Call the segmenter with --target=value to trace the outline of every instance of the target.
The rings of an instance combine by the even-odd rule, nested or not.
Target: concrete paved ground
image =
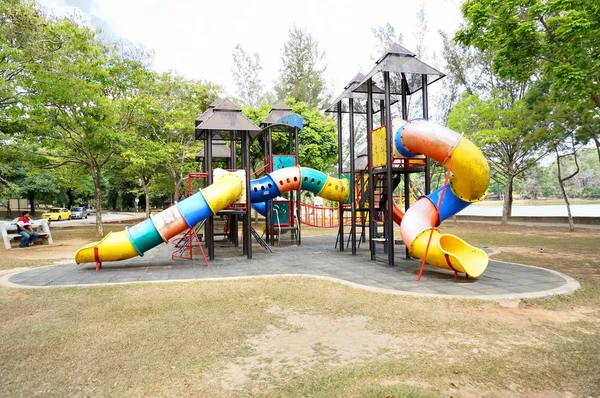
[[[303,246],[274,247],[272,254],[264,251],[260,246],[254,245],[252,261],[241,255],[241,248],[231,247],[228,242],[217,242],[216,259],[207,267],[197,249],[194,260],[171,260],[173,245],[162,245],[147,252],[145,256],[114,263],[105,263],[100,271],[95,272],[95,264],[65,264],[34,269],[10,275],[4,278],[9,285],[24,287],[44,287],[136,282],[213,279],[240,277],[252,277],[272,275],[304,275],[337,280],[354,286],[400,294],[463,298],[494,299],[509,299],[539,297],[569,293],[580,287],[574,279],[557,272],[540,268],[491,260],[485,273],[478,279],[466,279],[462,274],[456,282],[451,272],[427,265],[421,281],[416,281],[421,261],[404,259],[404,246],[398,245],[396,249],[396,266],[391,267],[379,262],[372,261],[364,243],[355,257],[348,251],[340,252],[334,248],[335,236],[303,237]]]

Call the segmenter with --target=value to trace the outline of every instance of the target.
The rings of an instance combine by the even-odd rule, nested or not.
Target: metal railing
[[[328,207],[316,206],[304,203],[301,203],[300,208],[300,220],[302,224],[315,227],[326,228],[334,228],[339,226],[339,211],[338,207]]]

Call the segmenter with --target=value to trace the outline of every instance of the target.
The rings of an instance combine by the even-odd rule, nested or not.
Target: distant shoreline
[[[563,199],[539,199],[535,200],[525,199],[518,199],[513,200],[513,206],[534,206],[557,205],[566,205]],[[582,199],[577,198],[568,200],[571,205],[587,205],[600,204],[600,199]],[[503,200],[492,199],[488,200],[484,199],[484,200],[475,203],[472,205],[485,206],[503,206]]]

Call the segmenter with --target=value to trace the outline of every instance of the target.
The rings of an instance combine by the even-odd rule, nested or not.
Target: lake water
[[[541,205],[537,206],[523,205],[513,205],[512,210],[512,216],[568,216],[567,212],[566,205]],[[502,205],[488,205],[475,203],[457,214],[461,215],[494,216],[502,216]],[[570,206],[572,215],[583,217],[600,217],[600,204],[576,204]]]

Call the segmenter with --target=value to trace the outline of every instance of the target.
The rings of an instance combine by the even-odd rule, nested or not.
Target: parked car
[[[86,208],[82,207],[74,207],[72,208],[71,209],[71,218],[74,219],[83,219],[83,218],[87,219],[88,217],[88,212]]]
[[[55,221],[67,220],[71,218],[71,213],[68,209],[64,208],[51,208],[51,209],[47,211],[42,214],[42,218],[46,218],[50,220]]]

